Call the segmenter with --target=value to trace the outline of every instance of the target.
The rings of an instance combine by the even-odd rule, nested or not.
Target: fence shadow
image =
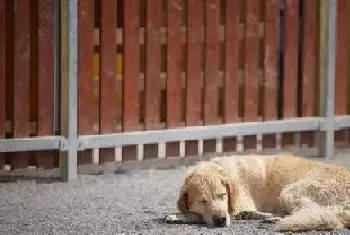
[[[35,181],[36,184],[50,184],[54,183],[63,182],[63,180],[59,177],[51,177],[33,176],[15,175],[10,175],[6,176],[0,176],[0,184],[9,183],[17,183],[25,181]]]

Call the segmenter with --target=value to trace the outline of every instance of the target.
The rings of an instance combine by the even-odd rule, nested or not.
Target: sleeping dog
[[[166,221],[171,222],[198,223],[203,222],[212,226],[230,226],[230,218],[237,219],[248,219],[261,220],[265,222],[276,223],[275,231],[296,231],[341,229],[345,227],[350,227],[350,172],[344,167],[326,164],[296,156],[284,155],[263,156],[255,155],[247,156],[233,156],[219,157],[209,161],[201,162],[189,170],[181,187],[177,207],[181,213],[167,216]]]

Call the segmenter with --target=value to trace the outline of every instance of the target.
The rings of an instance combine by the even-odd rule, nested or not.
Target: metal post
[[[62,26],[61,30],[62,42],[61,63],[66,63],[66,66],[62,65],[63,71],[62,70],[63,89],[61,98],[65,94],[67,97],[62,100],[65,111],[62,117],[65,128],[63,131],[67,139],[67,150],[63,152],[61,166],[61,176],[65,181],[72,180],[77,178],[77,146],[78,142],[77,131],[77,94],[78,90],[77,81],[77,32],[78,0],[63,0],[61,3],[61,10]]]
[[[324,94],[323,101],[324,99],[324,115],[326,119],[324,128],[324,132],[321,137],[321,144],[320,148],[322,156],[329,158],[334,157],[334,125],[335,121],[334,114],[334,101],[335,85],[334,87],[335,79],[335,64],[336,42],[336,16],[337,0],[328,0],[328,25],[327,34],[328,38],[327,49],[327,75],[325,79]]]

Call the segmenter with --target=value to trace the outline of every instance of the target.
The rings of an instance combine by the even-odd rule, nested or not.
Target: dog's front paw
[[[283,218],[279,217],[271,217],[273,218],[268,218],[261,221],[261,223],[275,224],[281,220]]]
[[[235,215],[235,219],[238,220],[255,220],[256,215],[256,211],[243,211],[239,212],[239,213]]]
[[[177,216],[178,215],[172,214],[168,215],[166,215],[165,218],[165,222],[168,223],[176,223],[180,222]]]

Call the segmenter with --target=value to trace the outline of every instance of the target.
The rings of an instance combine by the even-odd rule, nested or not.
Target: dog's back
[[[350,208],[349,204],[350,196],[350,175],[349,170],[344,167],[326,164],[300,157],[285,155],[265,156],[252,155],[248,156],[236,156],[226,157],[222,159],[218,158],[213,160],[230,171],[232,175],[238,176],[241,183],[246,185],[251,196],[256,204],[257,209],[265,212],[276,213],[287,213],[283,219],[277,225],[278,230],[283,231],[319,230],[320,229],[337,229],[350,226]]]
[[[257,209],[260,210],[271,213],[279,213],[278,198],[284,186],[300,179],[312,169],[320,165],[320,163],[303,158],[290,155],[271,155],[267,156],[257,155],[246,155],[244,156],[229,156],[214,158],[213,161],[225,168],[233,178],[241,184],[244,189],[244,197],[251,197],[254,202]]]

